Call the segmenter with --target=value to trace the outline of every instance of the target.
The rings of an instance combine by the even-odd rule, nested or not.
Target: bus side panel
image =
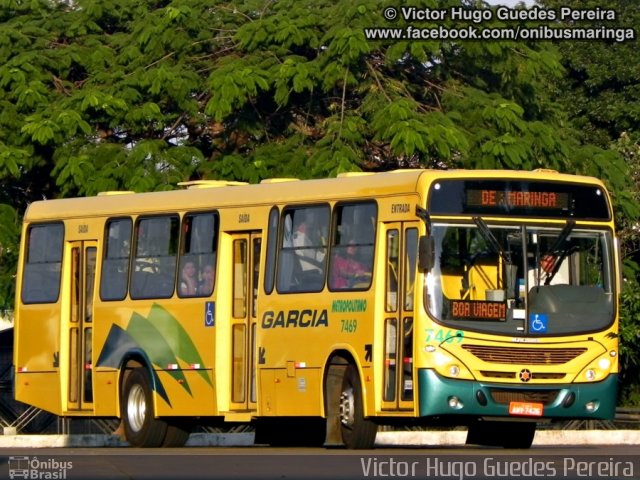
[[[16,369],[15,396],[16,400],[29,404],[58,415],[62,414],[60,376],[60,347],[59,304],[48,305],[24,305],[20,307],[19,316],[17,320],[15,340],[14,364]]]
[[[28,404],[57,415],[61,415],[62,411],[60,395],[60,384],[58,372],[32,372],[30,373],[17,373],[15,379],[15,398],[19,401]]]
[[[119,372],[113,369],[106,369],[98,368],[94,370],[93,384],[95,404],[94,412],[96,416],[119,416],[119,396],[118,392]]]
[[[179,307],[175,298],[170,300],[146,301],[98,302],[94,322],[94,348],[97,352],[96,377],[94,381],[96,415],[115,415],[119,408],[120,369],[124,367],[129,359],[135,358],[137,363],[144,363],[155,372],[153,389],[156,395],[156,414],[160,416],[206,416],[217,415],[215,391],[212,372],[215,360],[215,353],[211,347],[215,341],[215,328],[206,326],[206,304],[210,298],[182,299]]]
[[[277,416],[277,406],[276,383],[280,383],[282,375],[285,372],[281,369],[258,369],[258,387],[260,394],[258,398],[258,408],[259,416]]]
[[[321,403],[318,401],[322,399],[321,377],[321,373],[320,369],[314,368],[297,368],[291,367],[287,369],[279,369],[275,371],[275,377],[278,381],[277,386],[278,398],[275,411],[276,415],[293,416],[319,416],[321,413]]]
[[[337,350],[349,352],[355,362],[367,374],[361,380],[363,389],[368,392],[372,386],[370,380],[371,360],[367,355],[373,332],[372,316],[374,286],[368,291],[354,291],[329,295],[325,293],[290,295],[272,295],[261,320],[258,339],[258,347],[264,353],[258,371],[260,386],[260,415],[305,416],[320,416],[324,414],[324,392],[323,377],[327,359]],[[372,398],[365,395],[366,409],[373,408]]]
[[[160,394],[161,390],[156,388],[155,397],[156,415],[161,417],[166,416],[213,416],[217,414],[215,407],[215,390],[213,386],[211,370],[155,370],[166,395]],[[205,375],[208,381],[203,380]]]

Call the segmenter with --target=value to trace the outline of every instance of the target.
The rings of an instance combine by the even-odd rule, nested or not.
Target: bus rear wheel
[[[349,449],[368,449],[373,448],[377,431],[377,425],[370,420],[364,418],[364,411],[361,385],[357,369],[351,364],[345,368],[340,394],[339,403],[339,415],[342,440],[345,447]]]
[[[135,368],[129,373],[124,382],[122,392],[122,416],[126,440],[132,445],[138,447],[158,447],[162,446],[166,436],[168,427],[165,421],[155,418],[153,412],[153,401],[150,377],[148,371],[144,368]]]
[[[170,421],[167,426],[167,431],[162,443],[162,447],[183,447],[189,438],[192,426],[190,422],[185,420],[177,419],[176,420]]]

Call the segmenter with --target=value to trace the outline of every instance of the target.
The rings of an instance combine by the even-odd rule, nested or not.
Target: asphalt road
[[[640,478],[640,446],[594,446],[533,447],[529,450],[514,450],[478,447],[382,448],[364,451],[313,449],[291,449],[260,447],[226,448],[195,447],[176,449],[95,448],[0,449],[0,479],[14,478],[79,480],[108,479],[126,480],[137,479],[254,479],[263,480],[302,479],[428,478],[439,479],[553,478],[574,479],[591,479],[600,478],[615,479]]]

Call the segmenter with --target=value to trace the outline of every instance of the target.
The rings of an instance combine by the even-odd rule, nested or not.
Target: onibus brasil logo
[[[10,456],[8,460],[9,474],[9,479],[17,479],[21,478],[26,479],[42,480],[51,479],[67,479],[67,471],[73,468],[71,461],[61,461],[54,459],[38,459],[38,457],[20,456]]]

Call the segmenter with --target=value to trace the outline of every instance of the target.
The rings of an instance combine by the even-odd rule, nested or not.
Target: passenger
[[[197,295],[198,284],[196,274],[196,268],[194,262],[188,261],[183,265],[179,289],[182,296],[193,296]]]
[[[214,270],[212,265],[207,264],[202,268],[201,277],[200,283],[198,289],[198,295],[209,295],[213,292],[214,278]]]
[[[354,241],[349,241],[348,246],[334,257],[331,274],[331,288],[340,289],[352,287],[362,282],[367,282],[370,278],[371,273],[367,267],[361,262],[355,258],[357,253],[357,247]]]
[[[310,237],[310,233],[311,228],[308,222],[304,221],[299,223],[293,235],[293,245],[295,248],[295,252],[300,258],[300,266],[303,271],[313,270],[320,271],[322,268],[322,264],[325,254],[321,245],[314,244]]]

